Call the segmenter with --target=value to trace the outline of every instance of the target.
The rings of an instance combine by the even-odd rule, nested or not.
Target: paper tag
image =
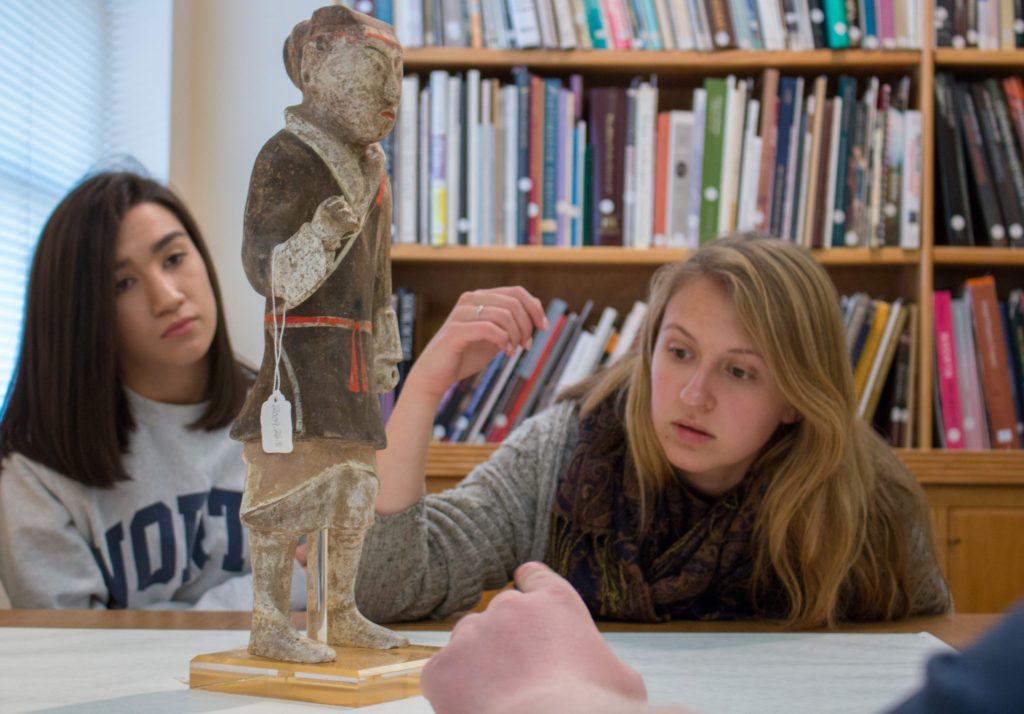
[[[261,410],[262,447],[265,453],[289,453],[293,452],[291,405],[279,390],[275,390],[263,404]]]

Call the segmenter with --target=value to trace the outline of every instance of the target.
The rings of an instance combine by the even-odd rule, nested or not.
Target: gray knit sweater
[[[395,622],[443,616],[473,607],[483,590],[504,587],[518,565],[529,560],[543,560],[547,548],[554,492],[576,446],[579,416],[574,402],[561,402],[530,419],[514,431],[487,461],[477,466],[459,486],[439,494],[428,495],[401,513],[378,517],[366,540],[357,586],[357,600],[363,613],[379,622]],[[949,610],[949,593],[935,558],[928,522],[919,522],[910,531],[915,588],[913,611],[917,614],[935,614]],[[905,468],[879,439],[873,462],[881,478],[879,487],[896,484],[896,475]],[[917,512],[916,503],[907,502],[908,520]]]

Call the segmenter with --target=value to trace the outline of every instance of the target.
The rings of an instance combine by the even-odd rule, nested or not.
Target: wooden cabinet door
[[[1024,508],[972,507],[950,507],[948,511],[948,577],[957,612],[995,613],[1003,611],[1016,601],[1024,597]]]

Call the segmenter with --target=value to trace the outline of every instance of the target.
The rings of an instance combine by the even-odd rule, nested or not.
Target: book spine
[[[936,371],[941,409],[943,436],[945,448],[952,450],[960,450],[964,448],[963,433],[963,421],[959,391],[959,380],[952,320],[951,297],[949,291],[940,290],[933,293]]]
[[[548,78],[543,81],[543,143],[540,200],[540,218],[538,224],[539,242],[543,245],[556,245],[558,220],[557,214],[558,200],[558,184],[557,175],[559,159],[559,101],[562,85],[559,79]]]
[[[973,224],[967,190],[967,172],[959,128],[952,107],[953,103],[952,78],[943,72],[935,76],[935,138],[936,168],[942,200],[944,222],[936,236],[936,243],[940,243],[940,236],[944,236],[947,245],[974,245]]]
[[[772,235],[782,237],[784,209],[786,197],[788,165],[793,134],[793,127],[797,120],[795,116],[796,99],[798,82],[794,77],[782,77],[779,84],[778,119],[776,135],[777,139],[775,157],[773,166],[772,193],[769,230]]]
[[[989,79],[984,84],[991,120],[994,125],[991,130],[995,138],[994,144],[996,155],[1002,164],[1005,158],[1004,177],[1005,185],[1001,186],[1000,196],[1004,203],[1004,213],[1007,217],[1007,229],[1010,240],[1014,247],[1024,247],[1024,168],[1021,154],[1015,143],[1013,131],[1006,102],[997,80]]]
[[[899,233],[899,246],[904,249],[915,250],[921,247],[921,213],[923,148],[923,129],[921,112],[917,110],[906,110],[904,114],[904,152],[902,161],[901,178]]]
[[[733,49],[737,47],[736,37],[730,10],[727,0],[704,0],[705,8],[712,42],[716,49]]]
[[[593,159],[592,198],[593,240],[595,245],[622,245],[622,207],[624,148],[625,90],[620,87],[608,88],[595,88],[591,93],[591,116]]]
[[[993,449],[1020,449],[1020,441],[1016,428],[1015,410],[1011,398],[1010,374],[1005,347],[1006,342],[999,313],[994,279],[991,275],[966,280],[966,289],[970,295],[976,348],[989,425],[989,433]]]
[[[704,148],[701,189],[700,220],[700,244],[710,241],[718,234],[719,200],[721,191],[723,146],[729,83],[725,79],[709,78],[704,80],[704,88],[707,93],[703,144]]]
[[[1014,147],[1005,145],[998,125],[994,99],[982,83],[972,83],[971,87],[988,161],[988,165],[1003,219],[1007,237],[1015,246],[1024,240],[1024,211],[1017,199],[1010,174],[1016,158]],[[1002,105],[1001,96],[998,103]],[[1019,161],[1016,166],[1019,172]]]
[[[994,247],[1007,247],[1007,242],[1005,226],[992,181],[977,111],[970,91],[961,85],[955,85],[956,106],[961,107],[962,128],[974,183],[974,188],[980,204],[990,245]]]

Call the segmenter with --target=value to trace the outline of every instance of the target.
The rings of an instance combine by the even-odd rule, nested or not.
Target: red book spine
[[[962,409],[959,391],[959,380],[953,329],[951,295],[949,291],[940,290],[933,293],[936,362],[944,441],[946,449],[959,450],[964,448],[962,421]]]

